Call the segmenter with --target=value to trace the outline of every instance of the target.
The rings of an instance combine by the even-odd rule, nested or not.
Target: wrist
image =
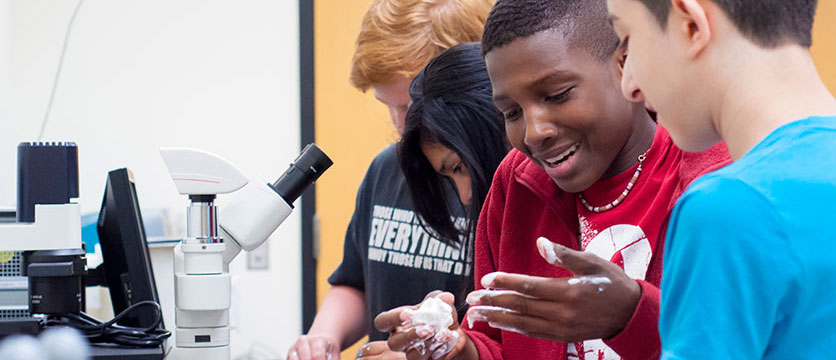
[[[625,302],[623,315],[622,315],[618,325],[611,333],[612,334],[603,338],[604,339],[611,339],[619,335],[630,323],[634,316],[643,295],[643,290],[641,284],[635,280],[631,280],[630,285],[630,296],[628,297],[629,301]]]
[[[343,347],[344,338],[341,333],[333,329],[324,329],[320,328],[312,327],[306,335],[309,337],[317,337],[324,338],[328,340],[333,341],[341,350]]]
[[[463,329],[460,326],[458,330],[459,336],[459,341],[452,351],[445,356],[444,360],[471,360],[479,358],[477,349],[474,343]]]

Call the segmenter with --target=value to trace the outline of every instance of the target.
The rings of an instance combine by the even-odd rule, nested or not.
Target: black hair
[[[483,55],[495,49],[506,45],[519,38],[528,37],[536,33],[548,30],[562,31],[569,41],[569,45],[584,49],[600,60],[609,60],[618,47],[618,38],[610,24],[605,0],[499,0],[489,14],[483,31],[482,42]]]
[[[812,29],[818,0],[711,0],[720,7],[731,20],[737,29],[755,44],[765,48],[774,48],[785,44],[792,43],[807,47],[812,47]],[[640,0],[653,15],[662,29],[666,29],[668,18],[671,8],[671,0]]]
[[[413,81],[410,90],[412,102],[406,116],[404,134],[398,144],[399,161],[405,177],[420,224],[431,235],[448,244],[457,248],[473,238],[476,223],[496,169],[509,150],[506,138],[503,118],[492,102],[492,87],[478,43],[463,43],[455,46],[443,52],[431,61]],[[428,142],[441,144],[457,154],[470,173],[472,200],[467,208],[466,226],[457,226],[452,216],[453,210],[462,207],[461,202],[448,203],[449,180],[438,174],[422,152],[421,144]]]

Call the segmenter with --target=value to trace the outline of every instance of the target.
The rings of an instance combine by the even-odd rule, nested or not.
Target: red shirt
[[[642,286],[642,296],[632,318],[623,331],[612,339],[587,341],[570,345],[553,341],[529,338],[517,333],[497,330],[482,322],[476,322],[473,329],[466,330],[478,349],[480,359],[563,359],[574,360],[645,359],[658,358],[661,347],[658,333],[659,285],[661,280],[663,240],[670,213],[676,200],[690,182],[698,176],[723,166],[730,161],[727,149],[721,144],[701,153],[686,153],[675,146],[664,129],[658,126],[653,143],[642,166],[643,170],[626,199],[614,209],[601,213],[590,212],[581,203],[577,195],[562,191],[542,169],[516,150],[509,154],[498,168],[480,216],[475,243],[475,269],[476,289],[482,288],[478,280],[489,272],[500,271],[546,277],[569,277],[571,272],[550,264],[540,257],[535,240],[541,236],[573,249],[593,252],[622,266]],[[638,164],[614,177],[594,184],[582,194],[592,206],[603,206],[615,200],[624,191]]]

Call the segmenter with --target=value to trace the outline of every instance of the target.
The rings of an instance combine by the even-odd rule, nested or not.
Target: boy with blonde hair
[[[403,353],[390,352],[384,341],[388,335],[374,330],[370,324],[377,313],[399,306],[419,302],[428,291],[439,289],[456,292],[473,280],[469,268],[462,272],[446,271],[406,261],[390,261],[393,252],[405,259],[434,250],[437,255],[458,258],[453,259],[470,265],[468,246],[460,251],[445,251],[439,248],[439,241],[423,232],[415,217],[405,180],[399,166],[395,146],[390,145],[378,154],[370,166],[357,194],[354,213],[347,229],[342,263],[329,278],[330,288],[307,335],[301,336],[288,352],[288,360],[335,360],[341,351],[368,334],[371,343],[363,348],[361,356],[368,358],[404,358]],[[494,0],[375,0],[364,16],[352,63],[350,83],[362,92],[372,88],[377,99],[388,107],[391,120],[400,135],[403,131],[406,112],[410,101],[409,84],[429,61],[444,50],[462,42],[479,41],[483,26]],[[407,290],[402,286],[406,281],[411,285]],[[447,192],[455,196],[455,189]]]
[[[350,74],[350,83],[363,92],[373,87],[377,99],[387,105],[391,119],[399,134],[402,134],[406,109],[410,100],[408,90],[411,81],[431,59],[445,50],[460,43],[478,41],[481,37],[483,26],[494,0],[470,0],[460,1],[438,0],[386,0],[374,2],[364,16],[357,41]]]

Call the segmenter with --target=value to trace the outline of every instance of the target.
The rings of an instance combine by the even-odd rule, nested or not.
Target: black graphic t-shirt
[[[460,293],[472,270],[472,252],[468,246],[461,251],[429,236],[420,225],[413,209],[405,178],[399,167],[395,145],[390,145],[376,156],[365,176],[357,195],[354,213],[347,229],[342,262],[327,280],[332,285],[350,286],[364,291],[370,327],[370,341],[385,340],[389,335],[375,330],[372,321],[377,314],[404,305],[412,305],[421,302],[426,294],[434,290],[448,291],[456,294]],[[447,183],[451,204],[459,204],[457,194],[451,185]],[[459,208],[456,224],[461,227],[465,221]]]

